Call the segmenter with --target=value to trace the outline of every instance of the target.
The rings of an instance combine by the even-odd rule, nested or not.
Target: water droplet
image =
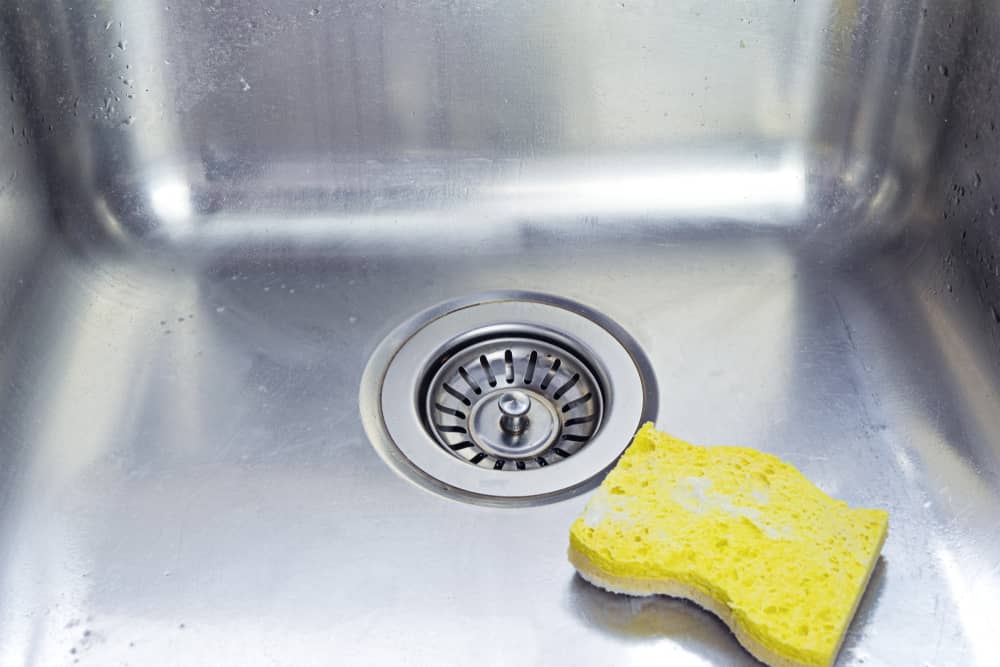
[[[928,103],[933,104],[935,100],[935,94],[932,92],[928,94]]]
[[[352,316],[349,317],[348,320],[350,324],[354,324],[357,323],[358,319],[357,317],[352,315]]]
[[[107,21],[104,27],[105,31],[110,30],[113,24],[113,22],[111,21]]]
[[[218,313],[222,313],[225,312],[226,308],[224,306],[220,306],[216,308],[216,312]]]
[[[123,40],[119,40],[117,44],[117,46],[120,50],[125,51],[127,48],[127,41]]]
[[[939,71],[942,76],[947,77],[949,76],[949,70],[947,66],[943,64],[939,66]]]
[[[239,81],[241,85],[241,89],[244,93],[251,89],[251,86],[243,76],[239,76]]]
[[[321,8],[318,7],[314,8],[309,11],[309,15],[312,17],[316,17],[320,15],[320,9]]]

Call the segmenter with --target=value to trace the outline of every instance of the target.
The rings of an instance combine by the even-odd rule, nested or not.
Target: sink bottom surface
[[[715,618],[682,601],[617,597],[583,583],[566,560],[567,530],[587,496],[524,510],[461,504],[420,490],[391,471],[368,444],[358,414],[358,386],[367,357],[384,335],[410,314],[443,300],[495,289],[533,289],[577,300],[606,313],[632,334],[650,357],[659,385],[658,427],[697,443],[750,445],[788,459],[833,497],[890,511],[890,537],[841,654],[841,664],[988,664],[996,660],[993,624],[1000,615],[1000,460],[991,436],[1000,426],[996,375],[982,359],[987,340],[968,324],[975,295],[922,288],[912,267],[874,264],[861,271],[839,273],[791,254],[780,239],[678,240],[561,244],[558,254],[532,243],[485,258],[475,252],[407,259],[375,252],[352,259],[235,254],[200,263],[156,263],[82,256],[54,243],[34,273],[25,273],[3,327],[7,347],[0,349],[0,429],[4,442],[0,482],[0,664],[388,664],[728,664],[755,664]]]

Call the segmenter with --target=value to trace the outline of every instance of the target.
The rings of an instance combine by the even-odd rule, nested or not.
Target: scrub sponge
[[[854,509],[824,494],[794,467],[769,454],[740,447],[701,447],[670,437],[646,423],[570,529],[569,559],[584,579],[613,592],[634,595],[664,594],[689,599],[719,616],[749,652],[768,665],[826,667],[833,663],[887,536],[888,514],[878,509]]]

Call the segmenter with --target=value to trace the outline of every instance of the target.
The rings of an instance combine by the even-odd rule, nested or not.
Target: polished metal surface
[[[545,340],[559,337],[572,346],[572,338],[565,333],[514,323],[510,328],[519,333],[519,337],[487,335],[477,338],[477,331],[463,333],[474,340],[444,353],[447,360],[434,371],[426,392],[423,418],[433,437],[450,452],[473,464],[498,470],[528,470],[559,463],[580,450],[600,428],[605,392],[586,364],[567,347]],[[626,431],[614,434],[619,443],[630,438]]]
[[[498,426],[507,434],[513,436],[522,434],[530,424],[529,414],[533,405],[529,395],[520,391],[509,391],[503,393],[497,401],[497,405],[501,415]]]
[[[499,458],[493,467],[501,470],[509,463],[512,470],[517,459],[535,458],[540,466],[549,465],[542,455],[554,445],[559,435],[559,417],[552,405],[545,401],[543,396],[536,395],[533,402],[529,394],[519,392],[519,395],[503,394],[496,400],[484,401],[472,409],[470,436],[477,445],[489,454]],[[513,416],[504,412],[503,408],[505,400],[509,404],[516,402],[523,407],[519,416]],[[562,454],[555,453],[560,456],[568,456],[564,449]]]
[[[789,460],[831,495],[890,511],[890,536],[837,663],[841,665],[997,665],[1000,584],[1000,86],[996,86],[1000,6],[991,0],[724,2],[457,0],[392,1],[5,0],[0,18],[0,666],[79,665],[755,665],[718,621],[687,603],[613,596],[579,581],[565,559],[567,529],[587,498],[570,490],[557,502],[475,502],[498,491],[437,482],[389,444],[419,438],[434,466],[495,478],[516,495],[538,496],[525,480],[573,481],[622,408],[688,440],[757,447]],[[379,429],[378,373],[416,329],[499,288],[564,297],[583,306],[562,312],[609,330],[644,386],[628,398],[611,386],[600,432],[575,455],[538,471],[482,470],[442,450],[419,422],[389,436]],[[416,359],[399,395],[415,419],[420,413],[412,388],[424,366]],[[538,307],[491,323],[533,322]],[[491,325],[468,317],[451,333]]]
[[[434,306],[401,323],[373,352],[361,381],[360,408],[367,435],[387,463],[413,482],[453,498],[486,504],[536,504],[559,501],[595,486],[643,422],[655,417],[656,383],[649,363],[638,343],[615,322],[577,302],[537,292],[507,290],[473,295]],[[517,442],[501,431],[498,401],[507,388],[530,392],[535,410],[529,418],[536,425]]]

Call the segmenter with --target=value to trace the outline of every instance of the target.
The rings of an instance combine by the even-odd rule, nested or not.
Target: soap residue
[[[595,528],[606,519],[614,522],[631,524],[635,523],[636,518],[631,512],[632,500],[621,496],[612,497],[605,488],[601,487],[592,497],[585,508],[583,515],[584,524],[588,527]]]
[[[670,495],[671,499],[686,511],[696,514],[705,514],[716,510],[737,518],[746,518],[771,539],[788,539],[793,533],[791,526],[775,526],[763,516],[759,509],[737,505],[729,495],[711,492],[712,480],[706,477],[688,477],[682,479],[674,486]],[[767,504],[769,498],[765,491],[755,489],[752,495],[759,504]]]

